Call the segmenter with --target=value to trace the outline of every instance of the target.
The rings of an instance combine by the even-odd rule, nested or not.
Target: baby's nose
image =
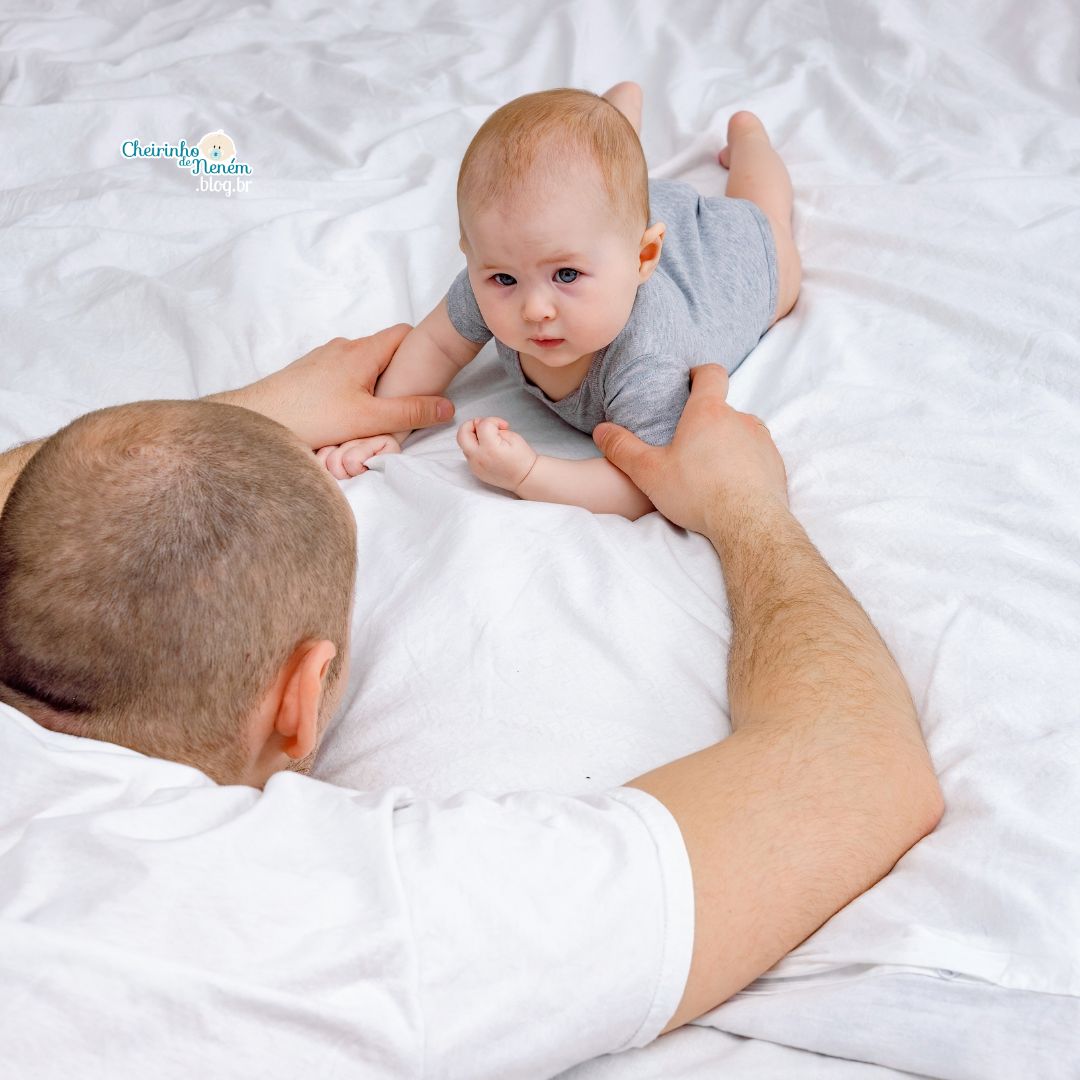
[[[534,291],[527,296],[523,308],[522,314],[525,322],[536,323],[548,319],[554,318],[555,309],[550,297],[546,293]]]

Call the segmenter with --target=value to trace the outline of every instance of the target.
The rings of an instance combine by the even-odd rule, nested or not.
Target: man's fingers
[[[619,425],[609,422],[603,422],[592,431],[594,442],[608,460],[637,483],[647,461],[647,454],[654,449],[639,439],[631,432]]]
[[[712,363],[695,366],[690,369],[691,386],[699,392],[706,391],[722,394],[726,400],[729,384],[729,378],[727,370],[721,365]]]
[[[380,374],[385,370],[397,349],[412,328],[409,323],[399,323],[384,329],[374,334],[356,339],[351,342],[354,346],[364,346],[370,349],[375,356]]]
[[[435,396],[410,396],[387,398],[371,398],[368,409],[377,423],[369,424],[383,431],[394,431],[424,428],[446,422],[454,417],[454,404],[447,399]]]

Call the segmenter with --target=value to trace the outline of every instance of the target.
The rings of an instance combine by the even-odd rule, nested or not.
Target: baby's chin
[[[531,341],[525,341],[518,350],[534,358],[549,367],[566,367],[576,362],[584,356],[593,354],[611,342],[583,347],[579,342],[565,340],[557,346],[543,347]]]

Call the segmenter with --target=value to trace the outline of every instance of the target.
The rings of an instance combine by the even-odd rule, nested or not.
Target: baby
[[[498,109],[477,132],[462,161],[457,188],[461,249],[468,262],[436,309],[407,335],[377,385],[377,395],[440,394],[493,335],[503,363],[515,382],[585,434],[605,419],[620,424],[654,446],[669,443],[689,392],[689,367],[715,361],[733,371],[772,324],[791,310],[798,294],[802,270],[791,232],[792,190],[788,173],[759,120],[748,111],[733,114],[719,162],[729,170],[727,197],[701,197],[686,182],[650,180],[639,139],[642,97],[639,85],[624,81],[600,96],[582,90],[560,89],[525,95]],[[602,457],[571,461],[539,454],[500,417],[466,421],[458,430],[458,443],[477,478],[526,499],[566,503],[634,519],[654,508],[628,477]],[[318,455],[340,479],[363,472],[372,455],[398,451],[407,431],[326,447]]]

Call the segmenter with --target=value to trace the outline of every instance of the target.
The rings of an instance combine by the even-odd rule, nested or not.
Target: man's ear
[[[335,644],[327,639],[317,640],[308,639],[298,645],[283,668],[284,682],[273,725],[280,742],[280,749],[293,760],[301,760],[313,752],[318,740],[320,710],[328,668],[337,651]]]
[[[646,230],[643,235],[639,251],[639,284],[645,282],[651,276],[659,262],[666,228],[665,223],[657,222]]]

